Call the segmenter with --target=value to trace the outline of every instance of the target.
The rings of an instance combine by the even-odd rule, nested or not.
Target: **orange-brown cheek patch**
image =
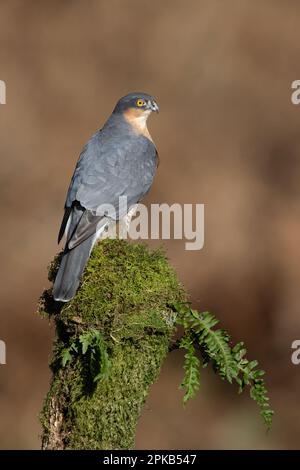
[[[132,121],[143,116],[144,112],[142,109],[132,108],[130,108],[125,111],[124,112],[124,116],[126,120],[130,123],[132,123]]]
[[[141,109],[133,108],[129,108],[128,110],[124,111],[123,115],[124,115],[125,120],[133,127],[136,133],[143,135],[147,138],[152,141],[152,139],[148,130],[146,123],[147,116],[145,115],[145,111]]]

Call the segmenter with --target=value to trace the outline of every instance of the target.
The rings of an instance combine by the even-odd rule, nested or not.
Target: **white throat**
[[[147,120],[151,112],[150,110],[148,111],[144,111],[142,115],[137,117],[134,119],[136,127],[139,128],[144,131],[147,127]]]

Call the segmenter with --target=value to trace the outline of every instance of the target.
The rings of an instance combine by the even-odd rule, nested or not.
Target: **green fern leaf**
[[[186,336],[181,339],[179,347],[186,349],[186,353],[184,357],[184,368],[185,374],[182,383],[180,384],[180,388],[186,390],[183,398],[183,402],[185,405],[187,401],[195,396],[200,386],[200,362],[197,356],[193,341],[190,337]]]
[[[267,427],[271,427],[272,419],[274,413],[269,404],[269,400],[265,383],[263,379],[264,371],[257,368],[259,363],[256,360],[250,361],[245,357],[247,352],[243,342],[237,343],[232,349],[229,344],[230,338],[228,333],[221,329],[214,329],[219,321],[209,312],[200,313],[192,309],[186,304],[174,304],[173,309],[177,312],[176,324],[183,326],[185,332],[180,344],[181,347],[186,349],[184,365],[185,375],[180,388],[185,388],[184,403],[194,396],[199,389],[200,381],[200,366],[204,367],[211,361],[214,370],[224,379],[231,383],[234,381],[238,384],[238,390],[240,394],[248,385],[251,397],[261,409],[260,413]],[[201,364],[196,354],[196,346],[199,346],[203,361]]]

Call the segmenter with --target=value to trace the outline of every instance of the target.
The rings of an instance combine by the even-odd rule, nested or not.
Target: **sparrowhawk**
[[[58,243],[65,233],[66,242],[59,269],[53,287],[53,296],[56,301],[68,302],[75,294],[78,288],[82,274],[95,243],[112,220],[117,221],[127,216],[128,211],[139,202],[151,187],[158,163],[157,151],[147,128],[147,119],[152,111],[158,112],[159,108],[154,98],[146,93],[130,93],[118,101],[111,115],[102,128],[93,135],[82,150],[73,175],[68,191],[65,204],[65,210],[58,238]],[[119,204],[120,199],[124,200],[127,197],[127,204]]]

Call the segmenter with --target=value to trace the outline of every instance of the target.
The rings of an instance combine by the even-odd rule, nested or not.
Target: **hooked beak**
[[[151,110],[153,112],[157,112],[158,114],[159,110],[159,106],[158,105],[154,100],[152,101],[149,100],[147,103],[147,109]]]

